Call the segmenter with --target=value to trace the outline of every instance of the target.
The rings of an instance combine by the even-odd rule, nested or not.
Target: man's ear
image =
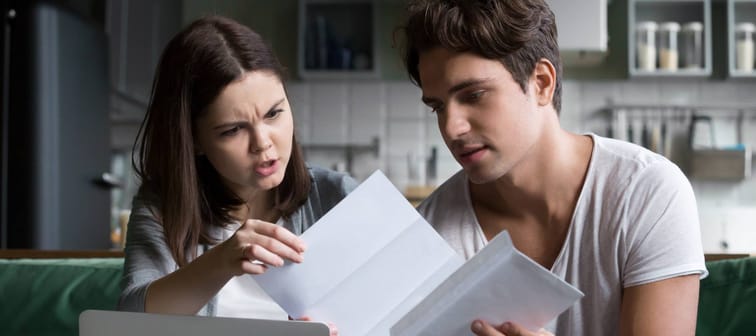
[[[556,85],[556,72],[555,68],[551,62],[545,58],[541,58],[537,63],[534,69],[533,74],[535,81],[535,93],[537,101],[540,106],[545,106],[552,103],[552,101]]]

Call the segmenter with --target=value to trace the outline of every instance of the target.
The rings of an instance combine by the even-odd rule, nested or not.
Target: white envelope
[[[533,331],[539,330],[582,297],[583,293],[559,278],[514,248],[509,234],[504,230],[487,244],[483,249],[443,282],[395,325],[391,330],[391,336],[418,336],[422,335],[445,336],[473,335],[469,328],[475,319],[481,319],[495,325],[511,320]]]

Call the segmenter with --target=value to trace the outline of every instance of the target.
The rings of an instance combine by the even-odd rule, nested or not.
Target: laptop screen
[[[97,310],[96,310],[86,310],[79,315],[79,336],[132,336],[136,335],[145,336],[162,336],[171,335],[194,336],[216,336],[220,335],[249,336],[287,336],[291,335],[312,336],[329,336],[329,329],[326,324],[315,322],[267,320],[177,315],[156,314]]]

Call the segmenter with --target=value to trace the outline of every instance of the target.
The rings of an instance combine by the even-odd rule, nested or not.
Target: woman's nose
[[[259,153],[263,153],[271,147],[272,147],[272,142],[268,133],[268,132],[262,129],[254,129],[250,138],[250,151],[255,154]]]

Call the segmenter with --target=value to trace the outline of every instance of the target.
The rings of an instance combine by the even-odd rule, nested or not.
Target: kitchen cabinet
[[[706,77],[711,75],[712,69],[711,15],[711,5],[710,0],[628,0],[628,49],[629,73],[631,77]],[[682,32],[692,28],[700,29],[696,54],[702,59],[693,66],[686,66],[685,61],[689,58],[686,49],[693,44],[684,39]]]
[[[326,78],[330,79],[375,78],[379,73],[377,54],[376,3],[371,0],[299,0],[298,49],[298,68],[300,77],[306,79]]]
[[[756,33],[753,31],[756,24],[756,0],[727,0],[728,50],[728,67],[730,77],[745,77],[756,78],[756,72],[754,68],[756,61],[754,58],[754,39],[756,39]]]
[[[592,53],[601,55],[607,51],[607,43],[608,39],[607,26],[607,5],[606,0],[548,0],[546,1],[556,16],[557,28],[559,33],[558,40],[560,48],[560,52],[566,55],[572,55],[576,53],[583,54]]]
[[[158,1],[144,0],[111,0],[107,2],[106,17],[106,29],[109,36],[109,69],[111,81],[110,89],[110,118],[113,123],[111,145],[112,149],[130,149],[136,135],[136,131],[145,113],[151,91],[154,72],[163,49],[173,35],[177,33],[181,26],[181,0],[162,0]]]

